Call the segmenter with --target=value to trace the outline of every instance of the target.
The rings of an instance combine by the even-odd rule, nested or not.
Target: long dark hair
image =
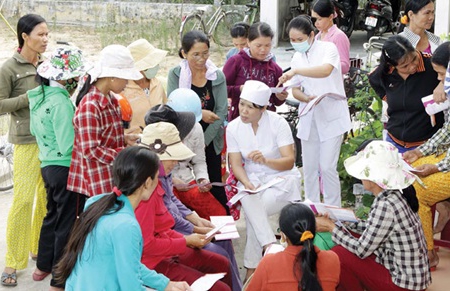
[[[286,236],[293,245],[298,246],[302,245],[303,247],[296,257],[293,270],[294,274],[299,281],[298,284],[298,290],[321,291],[322,289],[317,277],[317,268],[316,264],[317,258],[317,254],[315,251],[312,238],[306,239],[303,243],[300,239],[305,231],[310,231],[314,237],[315,236],[316,228],[316,222],[314,214],[309,207],[303,204],[296,203],[286,205],[281,211],[279,219],[279,223],[280,229]],[[300,273],[303,275],[299,278]]]
[[[437,65],[439,65],[445,68],[447,68],[448,64],[450,60],[450,40],[446,42],[442,43],[434,52],[431,59],[431,62]]]
[[[81,214],[75,223],[63,254],[59,262],[55,268],[55,279],[59,284],[64,284],[71,273],[79,257],[81,257],[86,240],[96,225],[99,219],[103,216],[112,214],[120,210],[123,206],[123,202],[118,200],[118,196],[113,193],[110,195],[106,195],[94,203],[86,210]],[[124,196],[128,196],[132,194],[140,187],[144,184],[149,177],[155,180],[159,167],[159,159],[157,155],[145,147],[133,146],[123,149],[114,161],[113,170],[113,177],[114,183]]]
[[[196,43],[205,43],[209,49],[210,47],[210,43],[208,37],[202,31],[194,30],[189,32],[188,32],[183,36],[181,44],[181,48],[179,50],[179,54],[180,58],[184,58],[182,54],[182,50],[186,54],[191,50],[192,46]]]
[[[36,14],[29,14],[22,16],[19,20],[17,24],[17,35],[19,47],[21,50],[24,44],[24,40],[22,36],[22,32],[28,35],[32,32],[35,27],[41,23],[46,22],[46,20],[42,17]]]
[[[248,36],[249,26],[250,25],[244,22],[237,22],[232,26],[230,30],[230,34],[232,38],[236,38],[240,37],[247,38]]]

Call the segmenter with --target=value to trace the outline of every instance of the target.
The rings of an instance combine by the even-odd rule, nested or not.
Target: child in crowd
[[[233,56],[237,54],[243,49],[248,46],[248,31],[250,26],[247,23],[243,22],[238,22],[233,25],[230,30],[230,34],[232,38],[232,42],[235,48],[231,48],[226,55],[226,61]]]

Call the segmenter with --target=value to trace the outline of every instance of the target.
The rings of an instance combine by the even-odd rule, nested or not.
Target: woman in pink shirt
[[[350,51],[350,43],[348,38],[343,31],[341,31],[333,21],[335,17],[335,11],[334,6],[330,0],[316,0],[312,6],[311,15],[314,20],[315,18],[315,27],[320,31],[316,36],[317,41],[318,40],[331,42],[335,44],[338,50],[340,58],[341,66],[341,70],[342,74],[348,73],[350,65],[349,55]]]

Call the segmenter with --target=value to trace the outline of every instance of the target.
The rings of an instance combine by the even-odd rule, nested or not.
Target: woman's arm
[[[340,58],[341,69],[341,73],[344,74],[348,73],[350,66],[350,43],[348,38],[343,32],[342,34],[338,34],[338,36],[334,39],[333,43],[336,45]]]
[[[227,90],[227,94],[228,98],[231,98],[234,104],[239,99],[241,92],[241,88],[242,84],[236,84],[237,72],[238,74],[239,69],[236,63],[240,56],[233,56],[226,62],[223,68],[223,72],[226,78]]]
[[[204,133],[205,145],[209,145],[217,135],[221,127],[222,127],[227,114],[227,108],[228,104],[227,97],[227,89],[226,84],[227,83],[223,82],[217,86],[217,91],[213,87],[215,101],[215,105],[214,112],[220,119],[210,124]],[[222,78],[224,78],[223,73],[218,70],[217,73],[218,75],[222,75]]]
[[[13,90],[14,84],[10,75],[15,73],[7,69],[3,66],[0,71],[0,113],[8,113],[16,111],[20,109],[28,107],[28,98],[26,93],[16,97],[11,98],[11,94]]]
[[[167,96],[170,96],[171,92],[178,88],[179,88],[179,78],[174,72],[177,67],[175,67],[170,70],[168,74],[167,85]]]
[[[229,160],[233,173],[238,181],[242,183],[246,189],[248,189],[252,190],[256,189],[254,185],[251,183],[245,170],[243,166],[242,165],[242,160],[241,153],[237,152],[233,153],[228,153]]]
[[[195,180],[199,181],[200,179],[204,179],[209,180],[209,176],[208,174],[205,153],[205,141],[203,131],[200,125],[196,124],[194,127],[192,136],[193,142],[193,151],[196,155],[191,158],[190,162],[192,166]]]
[[[304,93],[301,89],[296,87],[297,88],[292,88],[292,94],[294,98],[302,102],[308,103],[310,101],[316,97],[317,96],[312,95],[308,95]]]
[[[271,159],[265,158],[263,154],[258,150],[250,152],[248,158],[252,160],[253,162],[257,163],[262,164],[272,169],[280,171],[284,171],[292,169],[295,161],[294,156],[294,148],[293,143],[289,145],[283,146],[279,148],[280,153],[282,157],[275,159]]]
[[[74,109],[71,101],[67,100],[67,102],[61,103],[56,105],[53,110],[51,110],[53,125],[53,129],[59,151],[62,155],[67,156],[71,154],[73,149],[74,135],[74,130],[72,120],[74,113]]]

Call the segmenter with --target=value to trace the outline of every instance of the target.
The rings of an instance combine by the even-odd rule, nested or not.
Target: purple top
[[[166,175],[162,163],[160,163],[159,172],[159,180],[165,192],[163,197],[164,203],[168,210],[174,218],[175,222],[174,230],[182,234],[187,235],[193,233],[194,226],[192,223],[185,219],[186,216],[192,214],[192,211],[189,209],[174,195],[173,191],[172,174]]]
[[[343,31],[341,31],[335,24],[329,28],[327,33],[323,39],[321,39],[321,32],[317,33],[316,39],[319,40],[331,42],[335,44],[337,48],[340,57],[341,69],[342,74],[346,74],[349,70],[350,64],[350,59],[349,55],[350,51],[350,43],[348,38]]]
[[[274,87],[278,84],[278,80],[282,73],[281,67],[273,61],[272,56],[268,56],[268,60],[260,61],[250,57],[245,50],[241,50],[238,54],[231,57],[225,64],[223,68],[223,73],[225,74],[227,86],[228,96],[231,100],[231,106],[228,115],[228,121],[230,122],[240,115],[238,107],[241,92],[239,87],[242,85],[248,80],[257,80],[264,83],[270,87]],[[276,111],[276,107],[284,103],[284,100],[279,100],[273,93],[269,100],[268,110]]]
[[[428,46],[423,52],[430,54],[432,54],[431,46],[430,42],[428,42]]]

